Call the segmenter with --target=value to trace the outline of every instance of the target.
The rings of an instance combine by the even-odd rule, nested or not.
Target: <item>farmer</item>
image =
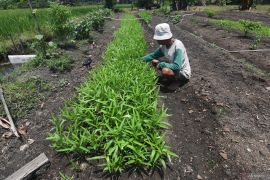
[[[159,78],[159,82],[164,85],[168,85],[175,80],[179,82],[179,86],[182,86],[188,82],[191,76],[191,70],[189,61],[185,47],[181,41],[172,37],[173,36],[170,30],[169,24],[165,23],[161,23],[163,24],[158,24],[155,28],[154,38],[160,46],[153,52],[145,56],[144,59],[147,62],[151,62],[154,67],[161,71],[161,77]],[[161,57],[164,57],[168,60],[157,60]]]

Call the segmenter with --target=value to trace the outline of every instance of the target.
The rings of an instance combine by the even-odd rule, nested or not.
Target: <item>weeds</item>
[[[72,69],[72,65],[73,61],[70,58],[62,56],[63,57],[58,58],[54,58],[47,60],[47,64],[49,68],[52,72],[58,72],[62,73],[66,71],[70,71]]]
[[[140,25],[133,16],[128,15],[123,18],[134,19],[134,21],[130,21],[122,20],[121,27],[115,34],[115,39],[108,47],[104,55],[105,64],[91,71],[89,79],[78,91],[77,99],[66,105],[60,117],[53,117],[52,121],[55,127],[55,131],[49,134],[48,139],[52,142],[52,146],[58,151],[64,153],[70,153],[74,152],[84,154],[88,160],[95,160],[107,171],[114,173],[119,173],[130,167],[138,167],[147,170],[154,168],[165,168],[167,159],[175,155],[165,143],[162,130],[168,128],[168,124],[162,120],[166,115],[166,110],[162,107],[158,109],[158,89],[156,85],[155,72],[145,63],[141,59],[147,48],[144,38],[143,30]]]
[[[70,177],[66,175],[61,172],[59,172],[60,178],[62,180],[74,180],[74,179],[73,175],[72,177]]]
[[[137,14],[142,18],[143,18],[144,21],[149,24],[152,20],[152,16],[150,12],[148,11],[141,11]]]
[[[171,17],[171,21],[173,24],[177,24],[177,23],[181,22],[182,18],[183,18],[182,15],[176,15]]]
[[[44,80],[39,77],[31,77],[27,79],[19,81],[3,83],[2,86],[5,92],[5,98],[10,109],[12,116],[16,119],[26,117],[27,114],[34,108],[37,103],[44,100],[46,96],[46,92],[50,89],[50,85],[44,81]],[[0,115],[4,117],[4,110],[2,106],[0,109]]]

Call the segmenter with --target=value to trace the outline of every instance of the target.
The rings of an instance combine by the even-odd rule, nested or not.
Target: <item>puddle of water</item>
[[[11,73],[15,68],[12,64],[8,64],[4,63],[6,64],[0,64],[0,78],[4,77],[6,75]]]

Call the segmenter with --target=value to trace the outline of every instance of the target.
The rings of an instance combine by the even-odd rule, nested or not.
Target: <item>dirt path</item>
[[[165,175],[165,179],[196,179],[198,174],[205,179],[238,179],[242,176],[251,173],[259,174],[269,172],[270,162],[269,136],[270,116],[269,112],[270,106],[269,102],[270,98],[269,93],[265,87],[269,85],[266,81],[256,76],[252,73],[245,71],[241,64],[232,55],[217,48],[184,30],[179,26],[175,26],[171,24],[171,29],[175,37],[179,38],[186,46],[190,59],[192,70],[192,78],[190,83],[174,93],[160,94],[165,96],[164,102],[172,116],[168,118],[172,126],[172,130],[168,135],[168,143],[180,157],[180,159],[174,159],[170,170],[166,170]],[[153,28],[158,23],[166,22],[160,17],[154,17],[152,23]],[[152,42],[152,32],[146,31],[148,43]],[[219,153],[227,154],[228,158],[226,161]]]
[[[66,168],[70,162],[70,156],[64,156],[57,153],[51,148],[48,140],[46,140],[48,133],[54,128],[49,120],[50,120],[52,114],[59,114],[64,105],[64,102],[73,96],[75,91],[75,88],[85,81],[89,69],[82,67],[82,63],[87,55],[91,54],[93,59],[92,68],[101,63],[101,56],[107,45],[113,38],[113,33],[119,26],[119,22],[111,21],[106,21],[103,33],[94,33],[94,41],[96,42],[97,48],[91,49],[88,42],[81,43],[78,49],[65,50],[64,53],[70,56],[74,61],[74,66],[71,72],[63,74],[52,74],[47,68],[43,68],[31,71],[19,77],[20,78],[35,76],[40,76],[42,77],[51,84],[56,86],[42,106],[38,105],[29,115],[26,119],[20,120],[16,123],[21,124],[26,121],[31,122],[27,135],[22,139],[13,138],[8,140],[1,139],[0,144],[0,179],[3,179],[43,152],[47,155],[51,163],[50,167],[48,169],[44,168],[39,171],[37,179],[57,179],[59,176],[59,171],[70,176],[71,172],[70,168]],[[19,150],[21,145],[25,144],[27,139],[34,139],[35,141],[30,147],[23,151]],[[58,86],[60,82],[61,86]]]

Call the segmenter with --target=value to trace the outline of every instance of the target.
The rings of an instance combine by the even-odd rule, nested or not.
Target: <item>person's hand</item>
[[[155,59],[154,58],[151,62],[154,67],[156,67],[158,65],[159,61]]]

